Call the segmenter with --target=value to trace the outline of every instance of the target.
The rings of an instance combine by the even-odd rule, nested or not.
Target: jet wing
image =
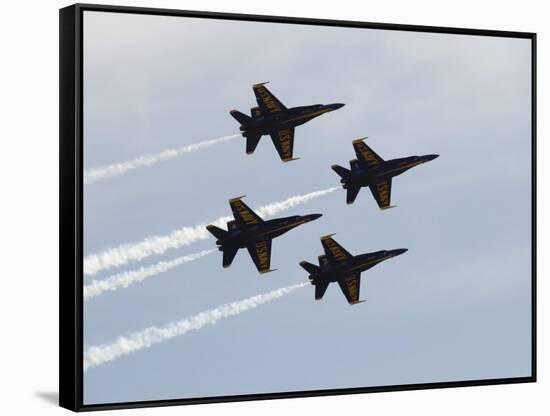
[[[235,197],[237,198],[230,199],[229,202],[235,219],[236,225],[240,228],[246,227],[248,225],[252,225],[262,223],[263,221],[258,215],[241,200],[242,197]]]
[[[352,142],[357,158],[361,161],[365,163],[370,167],[376,167],[380,165],[384,160],[377,154],[366,144],[363,141],[363,139],[357,139]]]
[[[293,160],[294,127],[287,127],[275,132],[270,134],[274,145],[282,161],[286,162]]]
[[[247,246],[248,251],[259,272],[262,273],[266,273],[274,270],[270,270],[271,246],[272,240],[270,239],[258,241],[253,244]]]
[[[390,205],[391,191],[391,185],[392,181],[390,177],[389,179],[381,180],[372,185],[369,186],[370,190],[378,205],[380,209],[387,209],[393,207]]]
[[[329,263],[332,264],[339,263],[354,257],[348,252],[331,237],[333,235],[328,235],[321,237],[321,242],[323,246],[325,253]]]
[[[284,111],[287,108],[265,87],[265,83],[262,83],[253,85],[254,94],[255,94],[258,105],[261,111],[265,115]]]
[[[360,275],[357,273],[350,274],[350,275],[343,280],[339,280],[338,283],[341,289],[349,304],[354,304],[363,302],[359,300],[360,286]]]

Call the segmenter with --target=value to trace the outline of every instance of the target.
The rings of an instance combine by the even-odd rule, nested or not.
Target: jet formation
[[[253,85],[253,89],[258,106],[250,109],[251,117],[237,110],[231,110],[230,113],[240,124],[241,135],[246,138],[246,154],[253,154],[260,140],[263,135],[270,135],[274,145],[282,161],[286,162],[298,159],[293,157],[294,135],[295,128],[321,115],[339,109],[345,105],[341,103],[327,104],[319,104],[288,108],[279,101],[265,86],[266,82]]]
[[[227,221],[227,231],[210,223],[206,228],[216,239],[216,245],[223,254],[222,264],[225,269],[231,265],[239,249],[243,248],[247,249],[259,273],[264,274],[275,270],[270,268],[272,240],[302,224],[319,219],[323,214],[298,215],[268,220],[264,220],[243,202],[242,196],[228,200],[235,220]],[[258,105],[250,110],[250,116],[235,110],[230,111],[231,116],[239,122],[241,134],[246,140],[246,153],[250,154],[254,152],[262,136],[266,135],[270,136],[282,161],[286,162],[298,159],[293,157],[294,133],[295,128],[321,115],[344,107],[343,103],[323,104],[286,108],[266,87],[264,82],[252,86]],[[309,280],[315,287],[315,300],[322,299],[330,283],[336,282],[350,305],[361,303],[360,296],[360,285],[361,273],[388,259],[398,256],[406,252],[406,248],[379,251],[355,255],[351,254],[332,238],[333,234],[320,237],[325,254],[318,256],[318,266],[303,260],[298,264],[309,273]],[[438,158],[437,154],[404,157],[385,161],[364,142],[364,138],[352,140],[357,159],[350,160],[350,169],[337,165],[330,166],[341,178],[340,182],[347,191],[346,202],[352,205],[362,187],[369,188],[380,209],[390,209],[392,179],[413,167]]]
[[[263,274],[274,270],[270,269],[272,240],[298,226],[319,219],[323,214],[311,214],[302,216],[298,215],[273,219],[265,221],[242,201],[243,196],[228,200],[235,220],[227,222],[227,231],[210,224],[205,228],[217,238],[216,244],[223,255],[223,267],[227,268],[231,265],[239,249],[243,247],[247,249],[258,271]]]
[[[346,200],[347,204],[352,204],[355,200],[361,188],[365,186],[369,188],[380,209],[386,209],[395,207],[390,204],[391,194],[392,178],[401,174],[415,166],[428,162],[440,156],[435,154],[420,156],[411,156],[385,161],[364,142],[364,138],[353,140],[352,142],[357,158],[350,161],[350,170],[338,165],[332,165],[331,167],[341,178],[341,183],[347,191]]]

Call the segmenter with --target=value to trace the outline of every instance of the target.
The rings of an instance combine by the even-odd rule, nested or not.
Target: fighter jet
[[[285,107],[265,86],[266,82],[253,85],[253,89],[258,106],[251,109],[251,117],[236,110],[231,110],[230,113],[240,124],[241,135],[246,138],[246,154],[252,154],[255,150],[262,135],[270,135],[274,145],[282,161],[286,162],[298,159],[293,157],[294,132],[295,127],[303,124],[322,114],[342,108],[344,104],[338,103],[325,105],[321,104],[289,108]]]
[[[223,267],[226,268],[230,266],[239,248],[246,248],[260,273],[265,273],[273,271],[270,267],[272,239],[279,236],[300,225],[320,218],[322,214],[299,215],[269,220],[265,221],[261,218],[241,200],[245,196],[241,196],[228,200],[233,213],[234,220],[227,222],[227,231],[213,225],[207,225],[207,230],[217,238],[216,244],[223,255]]]
[[[347,191],[346,202],[351,205],[354,202],[361,187],[369,187],[380,209],[386,209],[394,207],[390,203],[392,178],[399,175],[413,167],[431,161],[440,155],[434,154],[419,156],[413,156],[385,161],[368,146],[363,141],[366,137],[352,141],[357,158],[349,162],[351,170],[345,168],[338,165],[332,165],[331,167],[341,178],[341,182]]]
[[[364,300],[359,300],[360,284],[360,273],[367,270],[383,261],[402,254],[408,250],[406,249],[385,250],[353,256],[348,252],[333,239],[333,234],[321,237],[321,242],[323,246],[325,254],[318,257],[319,266],[303,261],[298,264],[309,273],[310,283],[315,286],[315,300],[321,300],[330,282],[338,282],[339,286],[350,305],[364,302]]]

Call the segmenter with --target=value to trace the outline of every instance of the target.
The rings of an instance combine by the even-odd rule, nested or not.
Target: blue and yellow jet
[[[413,167],[431,161],[440,155],[434,154],[419,156],[412,156],[385,161],[377,154],[363,141],[365,138],[357,139],[352,142],[357,158],[350,161],[350,170],[338,165],[332,165],[331,167],[341,178],[341,183],[347,191],[346,202],[351,205],[355,200],[357,195],[362,187],[368,187],[376,201],[380,209],[384,209],[393,208],[390,204],[391,192],[392,178],[401,174]]]
[[[385,250],[357,255],[353,256],[332,238],[333,234],[321,237],[321,242],[323,246],[325,254],[318,257],[319,266],[313,264],[305,261],[299,263],[309,274],[310,283],[315,286],[315,299],[320,301],[325,293],[328,286],[331,282],[337,282],[348,302],[351,305],[363,302],[365,300],[359,300],[360,292],[360,274],[381,262],[407,252],[405,248],[390,250]]]
[[[219,249],[223,254],[223,267],[226,268],[230,266],[239,248],[246,248],[258,270],[261,274],[273,271],[270,267],[272,239],[281,235],[300,225],[320,218],[323,214],[311,214],[302,216],[298,215],[268,220],[264,220],[259,216],[241,200],[243,196],[228,200],[235,220],[227,222],[227,231],[211,224],[205,228],[217,238],[216,243]]]
[[[266,82],[253,85],[253,89],[258,106],[251,109],[251,117],[236,110],[231,110],[230,113],[240,124],[241,135],[246,138],[246,154],[253,154],[260,140],[263,135],[270,135],[274,145],[282,161],[286,162],[298,159],[293,157],[294,133],[295,127],[305,123],[325,113],[337,110],[345,105],[338,103],[325,105],[321,104],[289,108],[285,107],[265,86]]]

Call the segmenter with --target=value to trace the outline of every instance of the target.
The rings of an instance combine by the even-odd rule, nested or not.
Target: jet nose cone
[[[342,103],[336,103],[326,106],[329,107],[331,111],[333,111],[341,108],[346,105]]]
[[[393,256],[397,256],[403,254],[409,250],[405,248],[400,248],[402,249],[397,249],[393,250]]]
[[[428,155],[424,156],[424,161],[427,162],[435,159],[439,157],[439,155],[437,154],[430,154],[432,155]]]
[[[304,218],[306,221],[307,222],[313,221],[321,217],[323,215],[321,214],[312,214],[304,216]]]

